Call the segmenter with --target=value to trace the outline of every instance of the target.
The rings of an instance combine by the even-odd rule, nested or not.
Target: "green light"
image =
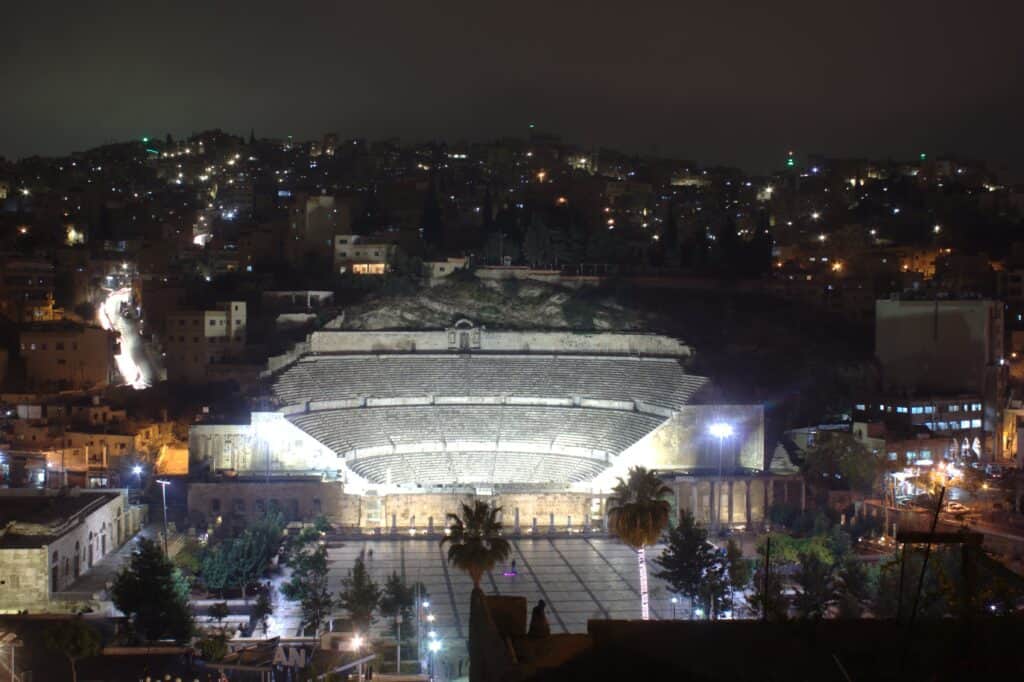
[[[145,144],[149,142],[149,138],[148,136],[144,136],[141,141]]]
[[[919,159],[922,161],[926,160],[927,156],[926,153],[920,153],[919,155]]]
[[[787,158],[786,163],[787,167],[791,167],[789,168],[795,167],[795,159],[791,157]]]

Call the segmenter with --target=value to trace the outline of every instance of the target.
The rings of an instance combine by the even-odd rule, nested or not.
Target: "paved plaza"
[[[586,621],[593,618],[638,619],[641,615],[635,551],[615,540],[602,537],[584,538],[511,539],[513,552],[510,562],[485,576],[482,586],[486,593],[527,597],[530,608],[540,599],[546,600],[552,632],[586,632]],[[464,640],[468,633],[469,602],[472,585],[469,576],[447,564],[445,553],[436,540],[375,540],[348,542],[340,547],[332,547],[329,552],[331,589],[337,591],[360,552],[364,553],[369,571],[381,586],[394,570],[409,583],[422,582],[429,593],[430,611],[435,617],[433,628],[441,638]],[[652,576],[650,580],[652,618],[672,618],[673,612],[667,585]],[[515,559],[517,576],[503,575],[511,568],[511,559]],[[648,548],[649,557],[660,555],[661,547]],[[678,608],[676,615],[683,618],[683,608]]]

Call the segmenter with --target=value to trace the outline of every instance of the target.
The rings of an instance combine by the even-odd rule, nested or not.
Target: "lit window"
[[[908,408],[905,406],[899,406],[896,408],[896,412],[901,414],[905,414],[908,412]]]
[[[959,410],[959,405],[955,404],[952,404],[948,406],[948,412],[958,412]]]
[[[906,453],[906,457],[907,461],[912,461],[917,459],[917,455],[916,451],[907,451]]]
[[[920,453],[921,458],[924,459],[931,459],[931,454],[930,450],[922,450]]]
[[[896,461],[898,456],[897,452],[889,452],[888,455],[888,459],[891,461]]]
[[[963,429],[967,429],[971,428],[971,421],[969,420],[961,420],[960,423],[960,428]]]
[[[914,414],[923,414],[924,410],[922,406],[913,406],[911,409],[911,413]]]
[[[925,406],[924,409],[924,413],[929,414],[933,414],[935,410],[933,406]]]
[[[866,410],[866,408],[865,404],[856,404],[855,407],[856,410],[862,411]]]
[[[975,403],[973,404],[972,405],[972,411],[978,412],[982,410],[982,404],[980,403]]]
[[[982,424],[980,419],[974,419],[972,420],[971,421],[971,427],[974,428],[981,428]]]

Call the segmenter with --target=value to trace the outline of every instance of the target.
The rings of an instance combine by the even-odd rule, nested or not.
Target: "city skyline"
[[[0,46],[13,104],[0,113],[0,156],[61,155],[118,140],[171,133],[176,137],[213,127],[271,137],[316,138],[330,130],[344,137],[480,140],[525,134],[529,124],[588,146],[601,145],[765,172],[780,166],[786,150],[835,156],[912,158],[920,152],[990,159],[994,170],[1017,177],[1024,166],[1024,149],[1013,135],[1015,115],[1023,109],[1015,67],[1021,52],[1009,32],[1021,17],[1018,7],[980,13],[949,3],[860,6],[856,15],[793,1],[780,9],[687,7],[658,3],[627,14],[605,7],[520,8],[515,12],[459,7],[442,14],[418,7],[334,7],[321,3],[304,4],[302,11],[260,3],[209,9],[184,3],[171,10],[64,7],[45,16],[29,5],[12,9],[9,21],[20,29]]]

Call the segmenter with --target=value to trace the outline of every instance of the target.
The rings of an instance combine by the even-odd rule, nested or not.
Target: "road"
[[[127,287],[107,291],[107,296],[98,308],[98,321],[104,329],[120,332],[121,353],[114,357],[124,382],[136,389],[143,389],[152,385],[156,373],[146,354],[144,346],[137,331],[136,323],[121,314],[122,305],[130,305],[133,290]]]

